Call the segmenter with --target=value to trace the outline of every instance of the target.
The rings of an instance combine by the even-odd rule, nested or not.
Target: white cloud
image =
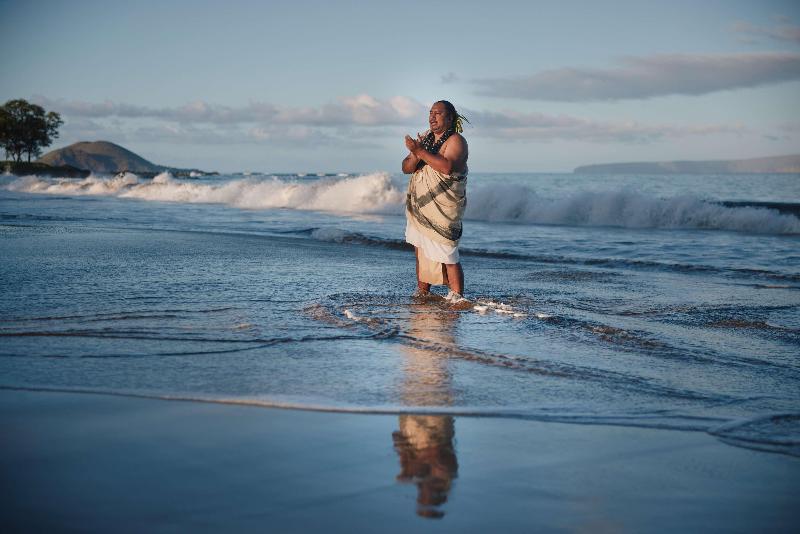
[[[762,53],[714,54],[674,54],[624,58],[620,67],[603,69],[589,68],[566,68],[542,71],[527,77],[484,79],[475,81],[479,86],[478,94],[525,99],[574,102],[631,99],[642,99],[673,94],[700,95],[717,91],[756,86],[800,79],[800,53],[767,52]]]
[[[418,122],[428,108],[409,98],[400,96],[382,100],[363,94],[352,97],[343,97],[336,102],[317,107],[280,107],[264,102],[252,102],[243,106],[235,107],[196,101],[178,107],[157,108],[114,102],[109,100],[99,103],[53,99],[38,95],[31,98],[34,102],[67,116],[89,118],[108,118],[112,117],[135,118],[147,118],[181,123],[232,124],[270,124],[315,126],[384,125],[403,125]]]
[[[59,106],[60,100],[38,99],[48,107],[65,114],[64,140],[109,139],[204,145],[266,144],[296,149],[324,146],[337,146],[349,149],[373,149],[390,139],[400,141],[404,133],[414,133],[425,124],[426,106],[408,97],[400,96],[381,100],[365,94],[340,99],[336,104],[317,107],[279,109],[268,104],[251,104],[242,108],[194,102],[159,112],[130,104],[105,102],[98,104],[71,101]],[[705,124],[682,125],[642,123],[634,120],[604,121],[566,115],[556,115],[534,112],[472,110],[464,108],[463,113],[471,120],[464,135],[499,139],[505,141],[546,142],[560,140],[602,143],[647,143],[691,136],[718,134],[740,134],[747,130],[741,125]]]

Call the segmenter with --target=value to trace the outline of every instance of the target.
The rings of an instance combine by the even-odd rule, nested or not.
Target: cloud
[[[470,110],[464,110],[471,122],[476,126],[473,134],[510,141],[552,141],[556,140],[585,141],[604,143],[646,143],[698,135],[721,134],[744,134],[747,130],[741,125],[688,125],[644,124],[634,121],[598,121],[564,115],[548,115],[540,113],[522,113],[510,111],[500,112],[485,112]]]
[[[101,139],[112,140],[120,143],[128,140],[127,135],[119,125],[87,118],[74,119],[66,120],[59,134],[58,141],[70,143],[80,140],[99,140]]]
[[[104,102],[100,103],[68,102],[39,97],[38,101],[65,114],[64,139],[107,139],[203,145],[259,144],[281,146],[291,150],[323,146],[335,146],[350,149],[375,149],[391,138],[399,142],[404,133],[414,133],[425,125],[426,106],[408,97],[399,96],[383,100],[366,95],[340,98],[336,103],[319,107],[283,108],[261,103],[252,103],[240,108],[196,102],[170,108],[149,108],[122,103]],[[555,115],[536,112],[494,111],[463,109],[471,124],[467,126],[466,135],[497,139],[509,142],[587,141],[601,143],[647,143],[690,136],[718,134],[742,134],[746,129],[740,125],[699,124],[691,125],[645,124],[633,120],[603,121],[566,115]]]
[[[410,98],[398,96],[383,100],[379,100],[367,94],[341,98],[336,102],[317,107],[280,107],[266,102],[253,102],[239,107],[214,104],[202,101],[191,102],[181,106],[158,108],[121,103],[108,100],[100,103],[54,99],[36,95],[31,99],[36,103],[69,117],[92,118],[146,118],[187,124],[191,123],[220,125],[229,124],[266,124],[334,127],[338,126],[405,125],[416,123],[427,111],[426,107]]]
[[[740,41],[751,43],[758,42],[753,37],[763,36],[774,40],[786,42],[800,43],[800,26],[789,24],[789,19],[781,16],[780,21],[782,24],[772,27],[758,26],[748,22],[738,22],[734,24],[733,29],[735,33],[740,34]]]
[[[175,122],[132,119],[127,123],[114,118],[74,118],[65,120],[59,140],[66,143],[87,140],[108,140],[119,143],[140,142],[203,146],[214,145],[238,145],[257,144],[275,146],[295,150],[305,150],[316,147],[327,146],[355,149],[372,149],[382,146],[373,140],[377,136],[366,134],[363,129],[337,128],[324,128],[300,125],[246,125],[228,124],[224,125],[182,124]],[[401,138],[400,132],[392,132],[393,137]],[[388,133],[382,129],[380,133]]]
[[[230,106],[198,101],[172,107],[151,107],[111,101],[92,102],[58,99],[37,95],[30,100],[60,113],[65,117],[65,139],[98,139],[135,140],[204,145],[221,144],[268,144],[300,149],[325,145],[364,149],[378,147],[373,138],[387,135],[390,129],[402,127],[417,126],[427,117],[427,107],[411,98],[400,96],[382,99],[363,94],[341,98],[319,107],[283,107],[263,102],[252,102],[242,106]],[[400,136],[400,132],[390,132],[394,136]]]
[[[236,145],[261,144],[301,150],[325,145],[336,146],[343,146],[351,144],[342,138],[319,128],[304,126],[292,126],[212,127],[204,125],[168,123],[164,122],[136,126],[129,128],[115,128],[109,124],[105,129],[101,125],[92,130],[90,135],[79,136],[80,139],[103,139],[110,138],[141,142],[155,142],[169,144],[192,145]],[[70,131],[71,137],[78,132]]]
[[[483,79],[474,81],[479,85],[478,93],[483,95],[524,99],[573,102],[639,99],[676,94],[689,95],[700,95],[718,91],[757,86],[800,79],[800,53],[769,52],[764,53],[714,54],[674,54],[624,58],[620,67],[606,69],[566,68],[542,71],[528,77]]]

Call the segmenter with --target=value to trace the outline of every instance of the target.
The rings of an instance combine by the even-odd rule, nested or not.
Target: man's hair
[[[457,117],[458,117],[458,113],[456,109],[452,103],[445,100],[441,100],[434,103],[440,103],[444,105],[446,109],[448,114],[454,123]]]
[[[452,127],[456,132],[461,133],[463,130],[463,126],[462,121],[470,122],[465,117],[459,114],[454,106],[451,102],[444,100],[439,100],[433,104],[439,103],[443,104],[446,110],[452,121]]]

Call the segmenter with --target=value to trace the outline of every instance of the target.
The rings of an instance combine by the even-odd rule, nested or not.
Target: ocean
[[[468,178],[468,201],[461,247],[467,297],[475,302],[473,310],[453,311],[441,300],[415,301],[414,255],[403,242],[406,176],[379,172],[361,175],[243,174],[190,178],[93,175],[84,179],[0,176],[0,388],[54,390],[335,411],[489,417],[689,430],[709,433],[732,445],[800,456],[800,175],[695,175],[659,176],[473,173]]]

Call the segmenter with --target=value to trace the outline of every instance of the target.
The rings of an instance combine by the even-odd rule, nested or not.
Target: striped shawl
[[[413,222],[422,234],[435,241],[453,246],[457,246],[462,233],[462,219],[466,204],[466,187],[467,175],[454,173],[450,175],[446,175],[432,169],[430,165],[425,165],[413,173],[409,182],[406,205],[406,214],[409,220]]]

